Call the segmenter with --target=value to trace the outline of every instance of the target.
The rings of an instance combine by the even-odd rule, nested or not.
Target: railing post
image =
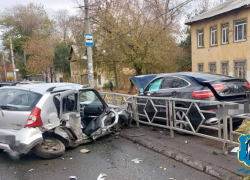
[[[168,108],[169,112],[170,128],[170,137],[173,138],[174,138],[174,134],[173,125],[175,118],[174,120],[173,111],[174,113],[173,105],[173,101],[169,100],[168,102],[169,104]],[[166,108],[167,106],[167,100],[166,102]]]
[[[112,94],[112,103],[113,105],[117,105],[116,96],[115,94]]]
[[[224,138],[223,147],[223,152],[224,154],[228,154],[228,142],[227,144],[228,136],[227,132],[228,134],[227,129],[228,131],[227,122],[227,116],[223,116],[223,140]],[[223,107],[225,107],[224,103],[223,102]]]
[[[139,127],[139,121],[138,110],[137,105],[136,101],[137,103],[137,98],[133,96],[132,99],[132,109],[134,117],[134,118],[136,122],[137,127]]]

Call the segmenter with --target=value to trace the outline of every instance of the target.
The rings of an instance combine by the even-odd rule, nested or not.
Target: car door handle
[[[172,95],[174,95],[178,92],[174,91],[173,90]]]

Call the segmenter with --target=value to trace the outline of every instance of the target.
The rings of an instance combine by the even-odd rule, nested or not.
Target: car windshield
[[[24,111],[28,111],[32,110],[38,101],[41,97],[41,95],[40,94],[28,91],[15,89],[0,89],[0,107],[5,110],[12,110],[19,111],[17,110]]]

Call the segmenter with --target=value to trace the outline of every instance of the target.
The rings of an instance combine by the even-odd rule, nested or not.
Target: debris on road
[[[232,149],[231,152],[232,153],[237,153],[239,149],[239,147],[236,147]]]
[[[106,142],[110,143],[112,142],[112,141],[111,139]]]
[[[60,159],[64,160],[63,156],[62,158],[61,156]]]
[[[159,131],[159,133],[163,133],[163,131]]]
[[[90,152],[90,150],[86,149],[81,149],[80,152],[85,154]]]
[[[75,176],[70,176],[69,179],[72,180],[77,180],[77,177]]]
[[[130,135],[130,137],[136,137],[145,136],[145,133],[137,135]]]
[[[218,155],[219,154],[215,151],[214,150],[212,154],[214,155]]]
[[[190,143],[188,142],[190,141],[185,141],[186,144]]]
[[[29,172],[31,172],[35,169],[30,169]]]
[[[161,169],[164,167],[161,167],[163,166],[159,167]]]
[[[65,168],[64,166],[63,170],[67,170],[66,166]]]
[[[105,180],[105,177],[107,177],[107,175],[102,173],[98,176],[97,180]]]
[[[142,161],[144,160],[141,160],[138,158],[131,160],[132,161],[137,164],[138,164]]]
[[[166,168],[162,169],[164,170],[168,169]]]

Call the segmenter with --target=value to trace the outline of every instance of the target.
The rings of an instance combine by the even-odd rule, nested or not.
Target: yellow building
[[[187,21],[185,25],[191,25],[192,51],[192,71],[200,71],[228,75],[236,77],[250,79],[250,6],[250,0],[231,0],[214,8]]]
[[[87,51],[85,46],[80,47],[75,45],[72,45],[71,47],[69,59],[68,60],[70,61],[71,81],[73,83],[81,84],[84,85],[88,85],[88,64],[87,57],[86,55]],[[104,73],[98,69],[94,69],[94,74],[96,75],[94,79],[94,87],[100,88],[103,87],[104,84],[109,82],[109,81]]]

